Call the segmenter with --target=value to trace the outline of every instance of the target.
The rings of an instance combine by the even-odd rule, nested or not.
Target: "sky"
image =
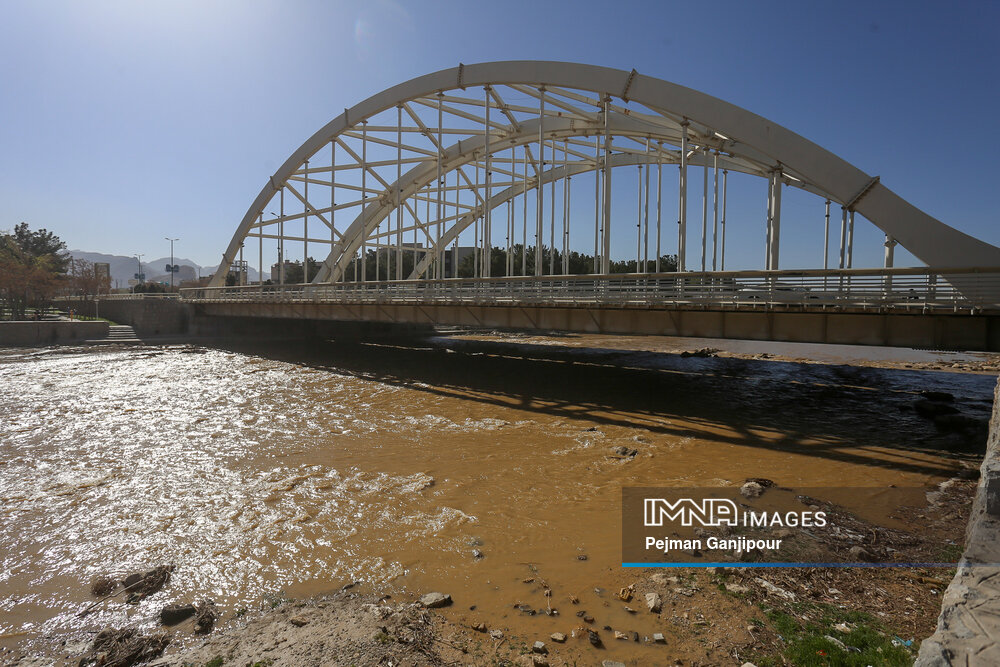
[[[1000,245],[996,200],[1000,135],[994,124],[1000,99],[1000,2],[636,2],[513,0],[500,4],[444,0],[204,0],[142,1],[0,0],[0,231],[22,222],[55,232],[73,249],[153,258],[170,254],[166,237],[176,237],[175,254],[203,265],[216,265],[247,208],[272,173],[310,135],[346,108],[394,84],[460,63],[528,59],[573,61],[637,71],[708,93],[777,122],[854,164],[930,215],[994,245]],[[782,268],[822,265],[822,200],[788,204],[782,223]],[[763,268],[765,181],[760,180],[760,198],[734,199],[727,268]],[[855,266],[882,266],[882,233],[866,222],[857,229]],[[909,254],[897,249],[896,266],[919,265]],[[624,258],[631,244],[612,240]]]

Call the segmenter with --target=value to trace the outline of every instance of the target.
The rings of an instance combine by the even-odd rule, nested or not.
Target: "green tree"
[[[0,233],[0,303],[5,316],[17,320],[27,319],[28,309],[37,311],[47,308],[60,285],[62,276],[69,258],[61,252],[65,249],[65,244],[48,231],[31,232],[26,223],[19,223],[13,233]]]

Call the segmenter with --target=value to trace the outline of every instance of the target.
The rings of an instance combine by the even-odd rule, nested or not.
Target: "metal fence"
[[[1000,310],[1000,268],[939,270],[913,269],[869,269],[591,275],[399,281],[379,281],[181,289],[180,296],[186,302],[397,304],[434,304],[599,306],[648,307],[679,306],[737,308],[800,307],[811,309],[884,309],[968,311]]]

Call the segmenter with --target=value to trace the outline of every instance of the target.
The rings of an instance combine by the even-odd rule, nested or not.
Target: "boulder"
[[[443,594],[439,592],[432,592],[424,595],[419,598],[419,604],[426,608],[438,608],[448,606],[452,604],[452,597],[448,594]]]
[[[193,604],[186,604],[182,605],[168,605],[162,608],[159,615],[161,624],[170,626],[175,625],[195,615],[197,610]]]

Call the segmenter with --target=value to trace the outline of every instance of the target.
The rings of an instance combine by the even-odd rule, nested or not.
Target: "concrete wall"
[[[981,467],[981,476],[967,529],[966,546],[961,565],[942,598],[942,609],[935,633],[923,642],[915,665],[922,667],[941,667],[955,665],[1000,665],[1000,382],[995,393],[986,454]]]
[[[76,321],[18,321],[14,322],[0,322],[0,346],[30,346],[45,345],[82,340],[103,338],[107,336],[109,327],[108,322],[98,321],[90,321],[86,322]]]
[[[402,305],[293,303],[206,303],[195,306],[198,317],[257,318],[382,322],[388,324],[457,325],[499,328],[556,330],[598,333],[616,333],[821,343],[875,345],[944,349],[1000,351],[1000,315],[980,315],[908,314],[781,311],[570,307],[546,306]]]
[[[120,324],[131,325],[138,336],[184,335],[188,333],[190,320],[190,306],[174,299],[152,298],[121,300],[105,299],[98,302],[69,300],[54,302],[55,307],[66,311],[73,309],[84,315],[106,318]]]

